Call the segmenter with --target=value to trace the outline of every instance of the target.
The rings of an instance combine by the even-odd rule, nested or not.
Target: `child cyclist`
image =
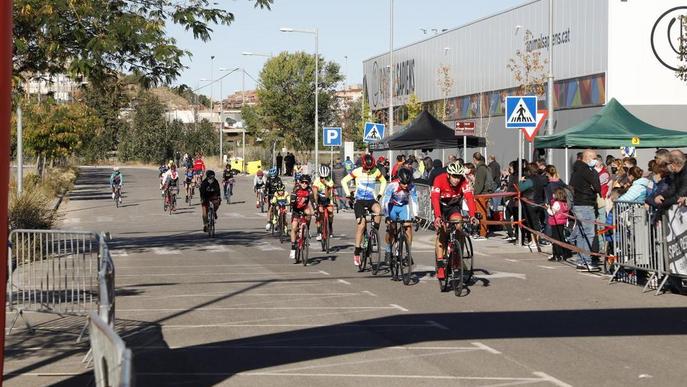
[[[319,178],[312,186],[314,196],[317,200],[318,214],[328,210],[328,219],[330,236],[331,236],[334,214],[334,184],[330,177],[331,171],[330,166],[322,165],[319,170]],[[322,230],[319,215],[316,218],[316,223],[318,230],[318,234],[315,240],[320,241],[322,238]]]
[[[296,245],[296,236],[298,229],[298,220],[301,215],[305,216],[308,227],[309,229],[311,217],[313,213],[314,197],[310,186],[311,184],[311,177],[308,175],[301,175],[294,190],[291,194],[291,201],[290,205],[292,210],[291,231],[290,237],[291,241],[290,259],[295,259]]]
[[[284,184],[281,182],[277,184],[275,194],[272,198],[270,203],[273,210],[274,215],[272,221],[275,226],[278,222],[278,219],[281,209],[285,208],[289,203],[289,194],[286,190]],[[287,227],[285,222],[284,226],[285,232]]]
[[[387,232],[385,236],[386,247],[385,250],[385,260],[390,263],[391,250],[391,246],[394,242],[395,234],[395,227],[390,223],[393,221],[406,221],[403,225],[407,237],[408,245],[412,245],[413,232],[411,221],[417,216],[418,210],[418,199],[416,190],[413,181],[412,172],[408,169],[404,168],[400,168],[397,173],[397,178],[386,187],[382,201],[382,206],[387,222]]]

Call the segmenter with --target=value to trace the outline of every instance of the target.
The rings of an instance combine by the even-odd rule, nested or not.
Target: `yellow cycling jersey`
[[[284,205],[288,203],[289,201],[289,194],[288,192],[284,191],[283,195],[279,195],[278,193],[275,193],[271,201],[272,204],[276,204],[278,203]]]
[[[333,192],[334,184],[332,180],[327,180],[326,179],[324,183],[319,179],[313,183],[312,187],[317,189],[319,199],[320,198],[330,198],[333,196]],[[326,191],[329,190],[329,193]]]

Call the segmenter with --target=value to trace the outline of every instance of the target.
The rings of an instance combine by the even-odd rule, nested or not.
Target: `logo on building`
[[[370,75],[370,82],[369,89],[371,93],[371,103],[373,108],[383,105],[388,104],[389,96],[389,89],[390,69],[388,65],[381,67],[376,60],[372,67],[372,71]],[[394,64],[394,74],[393,93],[394,97],[409,95],[415,93],[415,72],[414,74],[415,65],[414,58],[409,60],[401,61]]]
[[[681,50],[680,47],[685,45],[687,42],[683,43],[681,39],[687,33],[682,22],[683,18],[687,18],[687,6],[680,6],[671,9],[662,14],[657,20],[652,28],[651,37],[651,44],[654,55],[661,64],[672,71],[679,71],[680,67],[687,65],[687,56],[681,55],[685,53],[686,49]]]

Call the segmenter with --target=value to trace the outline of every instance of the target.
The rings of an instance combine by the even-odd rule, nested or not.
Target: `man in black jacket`
[[[687,168],[685,168],[686,159],[685,154],[678,150],[671,151],[668,167],[671,172],[671,183],[665,192],[661,195],[657,195],[654,200],[661,210],[665,211],[666,210],[676,203],[685,204],[687,195]]]
[[[212,202],[214,207],[215,215],[215,220],[217,217],[218,209],[221,204],[220,188],[219,183],[215,177],[214,171],[208,170],[206,174],[206,177],[202,182],[199,188],[202,208],[202,216],[204,227],[204,232],[207,232],[208,218],[208,211],[209,203]]]
[[[570,181],[570,185],[573,190],[573,211],[577,221],[570,237],[570,242],[586,252],[592,251],[592,245],[596,232],[595,225],[597,196],[600,195],[601,189],[598,175],[594,168],[596,164],[596,154],[592,149],[588,149],[583,152],[581,160],[577,160],[573,165],[573,172]],[[578,253],[577,270],[582,271],[600,271],[599,267],[592,263],[591,256],[587,253]]]

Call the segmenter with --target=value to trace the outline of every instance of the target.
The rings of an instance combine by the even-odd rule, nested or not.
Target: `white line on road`
[[[548,266],[542,265],[536,265],[539,267],[545,269],[553,270],[559,268],[557,267]]]
[[[347,281],[342,279],[338,279],[337,282],[347,285],[351,285],[351,283]]]
[[[514,262],[519,262],[519,260],[511,259],[505,259],[505,261]]]
[[[499,377],[488,377],[437,375],[424,375],[374,374],[347,374],[325,373],[293,373],[271,372],[249,372],[245,373],[237,373],[234,375],[245,376],[278,376],[282,377],[287,376],[301,377],[344,378],[366,378],[389,379],[418,379],[441,380],[465,380],[488,381],[507,381],[538,382],[544,380],[554,382],[551,380],[540,378]],[[138,373],[144,375],[151,375],[144,373]]]
[[[493,354],[501,354],[501,352],[480,342],[472,342],[471,344],[480,349],[482,349]]]
[[[370,291],[366,290],[360,292],[366,294],[367,294],[374,297],[377,297],[377,295]]]
[[[106,222],[109,223],[113,222],[114,218],[110,216],[97,216],[96,219],[97,222],[100,223]]]
[[[151,249],[154,254],[159,255],[180,255],[181,251],[177,249],[166,248],[162,247],[155,247]]]
[[[408,312],[408,309],[405,308],[396,304],[389,304],[390,306],[391,307],[399,310],[404,312]]]
[[[63,221],[63,222],[67,224],[67,223],[71,224],[72,223],[77,224],[81,222],[81,219],[79,218],[68,218]]]
[[[571,385],[566,383],[543,372],[533,372],[534,375],[541,377],[542,380],[550,382],[560,387],[572,387]]]
[[[433,320],[426,320],[427,323],[437,328],[444,330],[449,330],[449,328],[444,325],[437,322]]]
[[[329,276],[330,274],[327,272],[323,270],[319,270],[319,274],[320,272],[321,274]]]
[[[356,350],[396,350],[441,351],[473,351],[477,349],[475,346],[467,347],[426,346],[387,346],[381,345],[377,346],[341,345],[268,345],[264,344],[254,345],[215,345],[209,344],[198,346],[190,347],[186,345],[175,346],[171,345],[169,347],[156,345],[152,346],[134,346],[134,348],[157,349],[179,349],[185,351],[192,351],[214,349],[236,349],[259,350]]]

